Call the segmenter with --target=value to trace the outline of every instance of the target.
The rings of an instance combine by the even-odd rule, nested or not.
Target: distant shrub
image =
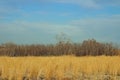
[[[8,43],[0,45],[0,56],[54,56],[69,55],[84,56],[88,55],[95,56],[104,55],[108,56],[119,55],[118,50],[118,48],[112,45],[114,44],[110,43],[102,43],[95,41],[97,40],[92,39],[90,40],[85,40],[81,43],[74,43],[67,41],[63,42],[65,41],[61,41],[56,44],[52,45],[54,44],[48,45],[43,45],[39,44],[35,45],[19,45],[12,43]]]

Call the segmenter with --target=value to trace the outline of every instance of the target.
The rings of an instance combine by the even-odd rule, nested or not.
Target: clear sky
[[[93,38],[97,40],[97,41],[108,42],[119,43],[120,45],[120,0],[0,0],[0,45],[1,43],[10,42],[14,42],[20,44],[31,44],[42,43],[46,44],[51,43],[55,43],[56,41],[56,35],[60,34],[61,32],[66,34],[73,42],[80,42],[87,39],[91,39]]]

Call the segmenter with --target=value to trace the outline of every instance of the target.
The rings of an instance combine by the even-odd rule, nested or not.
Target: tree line
[[[57,42],[59,43],[46,45],[42,44],[38,44],[34,45],[36,44],[30,45],[18,45],[13,43],[9,43],[1,44],[0,47],[0,56],[14,56],[12,57],[17,56],[57,56],[68,55],[83,56],[97,56],[104,55],[108,56],[119,55],[119,51],[118,51],[119,49],[111,43],[105,43],[97,42],[96,40],[92,39],[88,40],[85,40],[81,43],[74,43],[67,41],[61,41]]]

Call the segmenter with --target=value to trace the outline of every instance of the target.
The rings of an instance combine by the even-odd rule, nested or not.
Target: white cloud
[[[70,23],[62,24],[51,23],[43,22],[45,23],[41,22],[43,23],[39,22],[31,22],[22,20],[21,22],[21,20],[15,21],[17,20],[13,21],[12,21],[8,23],[1,23],[0,28],[1,28],[0,31],[4,31],[8,32],[6,31],[17,32],[15,33],[19,32],[32,31],[31,29],[33,29],[41,31],[45,33],[57,34],[58,33],[63,32],[67,33],[71,35],[78,35],[76,34],[80,33],[82,34],[85,30],[86,28],[89,32],[89,29],[98,30],[98,31],[103,28],[112,28],[110,27],[116,28],[120,28],[119,26],[120,24],[120,15],[118,14],[119,15],[114,15],[107,17],[109,16],[105,17],[106,16],[100,17],[102,16],[98,17],[84,18],[76,20],[72,20]]]
[[[52,2],[59,3],[72,4],[80,6],[84,8],[94,9],[98,9],[106,6],[120,6],[120,0],[108,0],[110,1],[106,0],[0,0],[0,17],[4,16],[6,14],[12,14],[14,13],[24,15],[29,15],[27,12],[27,14],[22,11],[23,10],[19,7],[26,5],[34,3],[38,3],[40,5],[43,3],[47,3],[51,2],[50,3]],[[44,15],[49,14],[49,11],[35,11],[39,14]],[[70,14],[67,13],[63,13],[65,14],[61,14],[61,16],[65,16]]]
[[[72,13],[64,12],[57,14],[60,16],[72,16]]]
[[[91,8],[99,8],[100,7],[98,3],[95,2],[97,1],[91,0],[52,0],[53,2],[62,3],[74,4],[78,5],[82,7]]]
[[[48,34],[58,34],[62,32],[63,32],[69,35],[75,35],[79,32],[81,31],[77,28],[79,27],[72,26],[68,24],[58,24],[48,23],[44,22],[46,23],[35,22],[21,21],[13,21],[15,22],[11,22],[6,24],[7,23],[3,23],[2,22],[0,31],[3,32],[11,32],[16,34],[19,33],[28,33],[26,32],[31,33],[37,33],[35,32],[34,31],[34,30],[40,32]]]
[[[108,15],[103,16],[105,15],[100,15],[99,17],[99,15],[95,17],[83,18],[85,19],[81,18],[83,19],[74,20],[73,19],[72,24],[81,25],[79,24],[84,25],[97,24],[95,25],[100,24],[120,24],[120,14],[118,14],[114,15],[106,16]]]
[[[51,1],[47,0],[45,0],[43,1],[47,2],[45,1],[50,2],[65,3],[78,5],[82,7],[88,8],[92,8],[96,9],[101,8],[105,6],[119,6],[120,4],[120,0],[108,0],[110,1],[106,0],[49,0]]]
[[[108,41],[106,40],[111,41],[115,41],[119,39],[120,35],[119,36],[120,24],[120,15],[113,15],[108,17],[104,17],[106,16],[102,17],[87,18],[86,19],[84,18],[85,19],[74,20],[71,22],[70,22],[72,26],[76,26],[83,30],[84,34],[83,32],[84,36],[85,36],[89,38],[93,38],[92,37],[100,40],[104,40]]]
[[[82,7],[91,8],[100,8],[107,5],[114,6],[120,6],[120,0],[0,0],[1,4],[2,5],[7,6],[8,4],[13,5],[11,4],[16,4],[17,7],[17,4],[21,5],[25,4],[23,5],[27,4],[26,5],[30,3],[36,2],[41,3],[46,2],[44,3],[49,2],[63,3],[73,4],[78,5]]]
[[[12,21],[8,23],[1,23],[0,28],[0,34],[1,32],[2,36],[7,37],[5,36],[9,33],[13,35],[19,35],[19,36],[20,37],[24,36],[23,39],[24,37],[27,41],[26,36],[32,37],[36,37],[33,39],[38,39],[39,36],[40,38],[40,39],[44,37],[43,42],[46,37],[48,40],[50,36],[54,37],[58,34],[62,32],[66,34],[72,38],[72,40],[79,41],[81,41],[87,39],[94,38],[98,40],[99,41],[105,41],[110,42],[108,41],[117,42],[120,38],[119,32],[120,28],[120,15],[118,14],[119,15],[114,15],[105,17],[105,16],[102,17],[88,18],[85,19],[85,18],[77,20],[74,20],[67,24],[68,23],[64,24],[48,23],[47,22],[43,23],[39,22],[32,22],[21,20],[23,21],[16,21],[12,22]],[[17,38],[18,36],[16,36],[14,37]]]

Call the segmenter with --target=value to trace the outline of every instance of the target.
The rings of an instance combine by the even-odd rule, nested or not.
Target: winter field
[[[89,56],[82,57],[68,56],[62,56],[56,57],[58,56],[40,57],[35,57],[29,56],[27,57],[0,57],[0,80],[120,80],[120,56],[93,56],[95,57]]]

